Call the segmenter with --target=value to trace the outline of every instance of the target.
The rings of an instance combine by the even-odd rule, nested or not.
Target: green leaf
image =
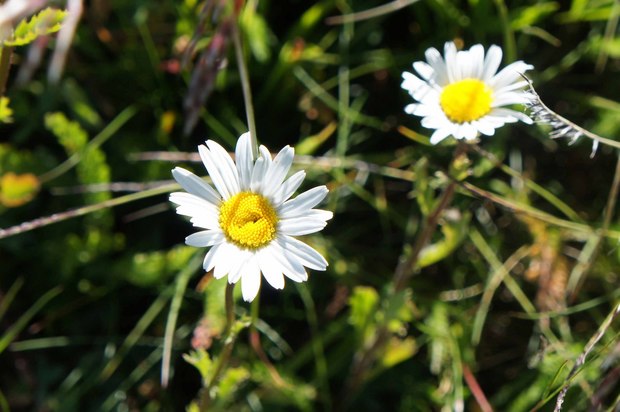
[[[65,150],[69,156],[81,150],[86,146],[88,139],[88,134],[77,122],[71,121],[62,113],[58,112],[50,113],[45,116],[45,127],[49,130],[57,137],[58,141],[65,149]]]
[[[13,121],[12,116],[13,112],[9,105],[10,100],[6,97],[0,97],[0,123],[10,123]]]
[[[461,215],[455,220],[444,223],[441,228],[443,239],[437,242],[424,247],[421,252],[418,261],[418,266],[422,268],[438,262],[452,254],[461,243],[467,234],[469,223],[471,218],[471,214],[466,212]]]
[[[205,349],[199,349],[183,355],[184,360],[196,368],[199,372],[201,376],[203,381],[207,381],[210,376],[212,372],[213,362]]]
[[[46,8],[28,20],[24,19],[17,26],[9,39],[4,41],[4,46],[22,46],[30,43],[39,37],[57,32],[61,27],[62,22],[68,13],[64,10]]]
[[[264,62],[270,58],[271,39],[273,36],[269,30],[269,26],[261,15],[259,15],[253,7],[245,7],[242,12],[240,22],[246,34],[247,43],[257,61]]]
[[[125,272],[128,274],[126,279],[136,285],[144,287],[151,287],[165,282],[174,274],[180,271],[189,261],[196,249],[183,245],[177,246],[166,252],[158,251],[146,253],[138,253],[133,256],[130,264],[128,266],[126,261],[121,263],[121,266],[126,267]]]
[[[521,9],[516,10],[511,20],[511,25],[514,30],[518,30],[526,27],[530,27],[546,16],[551,14],[558,10],[561,6],[556,2],[551,2],[549,3],[542,3]]]
[[[228,399],[232,397],[242,383],[243,383],[250,378],[250,372],[246,369],[242,367],[238,367],[234,368],[230,368],[225,371],[218,385],[218,400],[226,401]]]
[[[379,300],[379,296],[376,290],[370,287],[362,286],[354,287],[353,293],[349,299],[349,304],[351,308],[349,320],[355,329],[359,338],[363,340],[370,335],[371,335],[374,329],[370,327],[374,322],[376,310]]]
[[[381,359],[382,366],[389,368],[410,358],[417,352],[417,348],[416,340],[410,336],[404,339],[394,338],[390,340]]]

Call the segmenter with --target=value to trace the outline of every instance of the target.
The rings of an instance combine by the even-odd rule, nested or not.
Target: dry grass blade
[[[599,143],[605,144],[616,148],[620,148],[620,142],[602,137],[583,128],[556,113],[547,106],[544,103],[536,92],[530,79],[521,73],[521,76],[528,82],[529,90],[525,93],[529,96],[529,101],[526,105],[530,112],[530,116],[537,122],[547,124],[551,126],[552,130],[548,135],[553,139],[565,137],[569,139],[571,144],[577,141],[582,135],[594,141],[593,142],[592,157],[595,154]]]
[[[605,333],[620,312],[620,303],[618,303],[608,315],[604,322],[601,325],[598,330],[589,340],[580,356],[577,359],[574,365],[566,379],[564,385],[557,398],[554,412],[560,412],[562,409],[563,402],[570,385],[572,378],[576,375],[579,370],[585,363],[586,358]]]
[[[369,9],[360,12],[336,16],[328,17],[325,22],[329,25],[335,25],[366,20],[400,10],[419,1],[420,0],[396,0],[389,3]]]

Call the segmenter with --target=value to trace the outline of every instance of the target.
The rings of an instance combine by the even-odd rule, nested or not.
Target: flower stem
[[[242,87],[247,120],[249,130],[251,138],[252,147],[255,155],[258,155],[258,143],[252,96],[249,77],[247,67],[244,56],[238,21],[234,18],[232,26],[232,35],[240,78]]]
[[[236,333],[233,333],[234,313],[234,304],[233,293],[235,285],[228,283],[225,294],[226,323],[223,335],[224,337],[224,346],[217,361],[214,372],[202,390],[199,406],[199,410],[202,412],[208,411],[212,400],[211,395],[211,390],[218,380],[229,361],[236,339]]]

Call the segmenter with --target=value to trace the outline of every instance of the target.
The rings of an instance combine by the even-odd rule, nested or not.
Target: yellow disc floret
[[[466,79],[447,85],[443,90],[440,97],[440,104],[443,111],[450,120],[456,123],[464,123],[478,120],[490,112],[493,99],[492,89],[479,79]]]
[[[220,207],[219,223],[228,240],[240,247],[248,249],[259,249],[275,239],[278,219],[275,209],[266,198],[258,194],[247,192],[241,192],[226,200]]]

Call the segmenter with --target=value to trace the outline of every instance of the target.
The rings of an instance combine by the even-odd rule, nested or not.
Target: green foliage
[[[2,43],[5,46],[21,46],[29,44],[39,37],[51,34],[60,30],[63,21],[67,14],[66,11],[47,7],[29,19],[25,19],[18,23],[10,37]]]
[[[426,49],[453,40],[461,47],[499,45],[503,50],[502,66],[520,59],[536,67],[527,73],[548,107],[584,127],[616,141],[620,134],[618,9],[612,0],[537,1],[449,0],[406,2],[349,1],[289,2],[211,2],[166,0],[159,2],[85,2],[60,81],[54,86],[44,77],[58,42],[33,42],[58,30],[68,12],[47,9],[18,23],[4,50],[29,43],[31,48],[16,48],[0,76],[9,79],[0,104],[0,235],[8,229],[19,233],[0,238],[0,343],[0,410],[177,410],[200,411],[200,388],[223,365],[211,388],[213,410],[387,411],[478,410],[482,394],[496,411],[550,410],[575,361],[617,300],[620,227],[612,191],[617,153],[604,146],[590,159],[591,142],[582,137],[570,147],[564,139],[551,140],[544,125],[509,124],[462,147],[462,155],[454,160],[455,140],[430,145],[430,131],[402,109],[413,101],[400,87],[402,73],[424,58]],[[174,212],[167,195],[170,170],[179,165],[205,177],[204,166],[195,159],[196,145],[212,138],[232,150],[237,137],[248,129],[232,29],[238,28],[248,69],[259,140],[275,153],[286,144],[296,148],[295,170],[305,170],[307,176],[299,192],[323,183],[331,190],[322,208],[335,212],[325,231],[302,239],[328,258],[327,272],[309,271],[309,281],[298,288],[288,278],[284,290],[274,290],[263,278],[260,297],[250,305],[242,301],[239,284],[234,291],[234,322],[227,336],[226,281],[198,269],[207,249],[185,246],[184,238],[198,229]],[[618,402],[604,387],[613,377],[618,324],[615,320],[570,382],[564,410],[614,409]],[[208,101],[194,101],[200,117],[195,130],[184,135],[190,80],[217,32],[228,47],[213,58],[213,90]],[[414,261],[407,261],[431,217],[437,222]],[[413,273],[398,291],[393,280],[407,262]],[[454,197],[435,215],[445,192],[453,184]],[[162,364],[169,369],[168,387],[161,384]],[[235,18],[234,3],[242,6]]]
[[[87,132],[76,122],[68,120],[64,114],[59,112],[46,114],[45,121],[46,128],[52,132],[64,148],[68,155],[72,155],[83,150],[87,143],[88,139]]]
[[[126,262],[119,262],[123,271],[127,274],[126,279],[133,284],[143,287],[150,287],[164,284],[173,274],[178,272],[187,265],[190,259],[194,255],[195,249],[188,247],[179,245],[167,251],[161,251],[145,253],[137,253],[132,256],[129,264]]]
[[[13,121],[12,116],[13,112],[11,108],[9,107],[10,99],[6,97],[0,97],[0,123],[10,123]]]
[[[365,341],[375,332],[376,328],[376,312],[379,302],[379,295],[373,288],[367,287],[357,286],[349,299],[349,303],[351,310],[349,320],[353,326],[359,339]]]

